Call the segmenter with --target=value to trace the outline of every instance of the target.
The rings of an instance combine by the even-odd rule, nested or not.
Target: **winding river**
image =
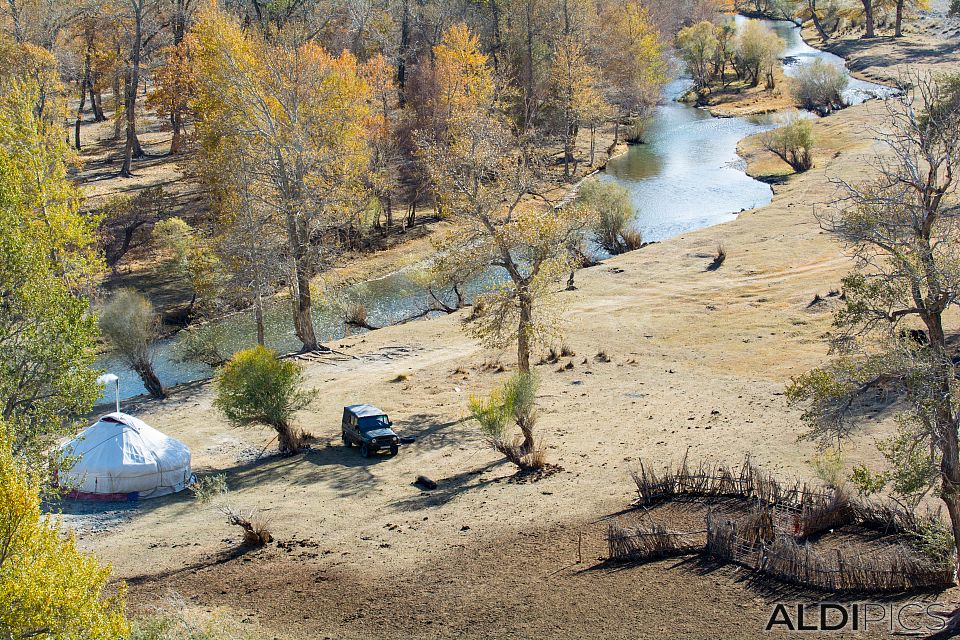
[[[610,161],[601,179],[618,181],[628,189],[638,211],[637,225],[646,241],[664,240],[697,229],[728,221],[741,211],[766,205],[773,197],[769,186],[748,176],[735,150],[740,139],[774,127],[776,117],[716,118],[704,110],[676,101],[690,87],[690,79],[678,78],[667,85],[648,131],[646,144],[633,146],[624,154]],[[399,321],[431,306],[415,268],[352,286],[340,295],[340,299],[364,302],[370,324],[381,326]],[[802,40],[799,28],[788,22],[764,21],[782,37],[787,45],[783,57],[786,75],[792,75],[801,65],[820,59],[846,70],[843,59],[810,47]],[[170,386],[208,378],[213,370],[196,362],[179,362],[176,356],[175,339],[162,341],[156,348],[155,368],[163,384]],[[273,303],[266,311],[267,346],[287,353],[301,346],[292,333],[287,302]],[[202,329],[214,333],[229,351],[254,344],[253,314],[241,313]],[[317,334],[329,341],[344,337],[341,307],[328,301],[314,309]],[[119,375],[121,399],[139,395],[145,391],[138,377],[111,353],[98,359],[98,366]],[[851,105],[892,93],[889,88],[851,78],[845,97]],[[487,282],[477,282],[472,288],[475,293]],[[738,26],[749,19],[737,16]]]

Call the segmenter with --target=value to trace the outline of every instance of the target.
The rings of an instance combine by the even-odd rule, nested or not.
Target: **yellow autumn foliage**
[[[45,515],[41,510],[39,477],[29,471],[24,461],[11,453],[11,438],[5,426],[0,425],[0,637],[13,640],[40,638],[51,640],[104,640],[125,637],[129,630],[124,616],[125,585],[120,583],[112,595],[106,595],[110,569],[99,564],[96,559],[78,550],[72,535],[62,535],[59,518]]]

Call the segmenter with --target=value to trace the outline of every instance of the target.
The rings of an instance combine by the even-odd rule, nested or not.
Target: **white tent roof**
[[[151,427],[139,419],[123,413],[111,413],[103,417],[61,447],[63,454],[77,459],[74,465],[60,476],[60,483],[77,494],[93,497],[115,494],[126,494],[127,499],[156,497],[179,491],[188,485],[192,477],[190,450],[185,444]]]

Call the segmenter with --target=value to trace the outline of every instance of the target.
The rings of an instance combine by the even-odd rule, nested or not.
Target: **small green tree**
[[[713,64],[717,57],[718,40],[716,35],[715,26],[710,21],[702,21],[691,26],[681,29],[676,36],[676,46],[679,56],[683,61],[688,72],[694,80],[694,89],[700,92],[707,88],[713,78],[713,72],[715,68]]]
[[[160,329],[160,319],[149,300],[141,294],[131,289],[122,289],[117,291],[100,310],[99,323],[102,334],[116,352],[140,377],[147,391],[152,397],[160,399],[167,397],[167,392],[155,372],[153,364],[154,348]]]
[[[611,254],[618,254],[638,248],[642,243],[642,234],[633,227],[636,214],[629,192],[626,188],[612,181],[593,180],[584,183],[577,196],[578,204],[596,213],[594,231],[598,244]]]
[[[537,417],[536,402],[537,380],[533,374],[520,372],[514,375],[501,386],[493,390],[488,397],[470,396],[469,405],[472,416],[479,424],[490,445],[520,469],[542,468],[544,462],[542,449],[537,448],[534,431]],[[511,431],[513,426],[519,427],[520,435],[514,435]]]
[[[810,121],[803,118],[795,118],[783,126],[765,133],[761,137],[762,143],[766,149],[772,152],[789,165],[797,173],[805,172],[813,166],[812,151],[814,147],[814,140]]]
[[[774,72],[780,53],[785,49],[785,43],[773,30],[756,21],[749,21],[740,32],[737,42],[736,59],[737,67],[744,73],[749,84],[754,87],[759,84],[761,77],[765,79],[765,88],[771,91],[775,85]]]
[[[235,426],[264,425],[271,427],[277,432],[280,451],[284,453],[296,453],[301,449],[302,433],[292,423],[295,413],[307,407],[315,396],[315,392],[303,390],[303,375],[299,366],[293,361],[280,359],[275,351],[259,346],[236,353],[217,375],[215,379],[216,398],[213,405]]]

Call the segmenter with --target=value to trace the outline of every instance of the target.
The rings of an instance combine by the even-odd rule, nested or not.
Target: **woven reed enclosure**
[[[616,521],[607,526],[608,558],[614,561],[643,561],[684,554],[704,554],[741,565],[781,581],[831,591],[877,592],[928,589],[951,585],[954,579],[952,558],[937,560],[924,557],[909,540],[916,526],[914,515],[896,506],[854,499],[840,491],[809,487],[801,483],[785,484],[752,465],[748,459],[739,467],[702,464],[691,470],[686,459],[678,466],[667,467],[658,473],[643,465],[633,476],[638,492],[635,508],[642,511],[672,501],[701,504],[707,509],[702,526],[690,531],[674,531],[644,514],[643,523],[632,527]],[[827,541],[834,530],[849,525],[893,541],[879,546],[849,544],[849,540],[837,547],[810,542],[812,537]]]

